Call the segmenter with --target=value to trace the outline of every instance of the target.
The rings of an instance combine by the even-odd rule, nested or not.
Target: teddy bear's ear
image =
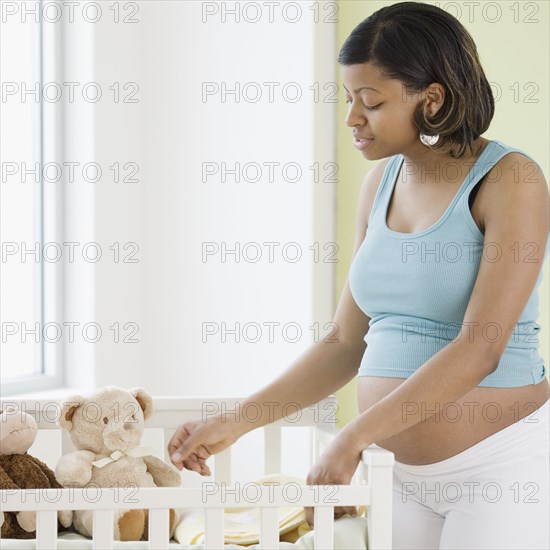
[[[73,425],[72,420],[74,414],[78,408],[86,401],[85,397],[79,395],[75,395],[63,401],[61,405],[61,411],[59,419],[57,423],[61,428],[71,431]]]
[[[153,411],[153,400],[151,395],[144,389],[140,387],[136,387],[128,390],[131,395],[137,400],[142,410],[144,415],[144,419],[146,420],[152,415]]]

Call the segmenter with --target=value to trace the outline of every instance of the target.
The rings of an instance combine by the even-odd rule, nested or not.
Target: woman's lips
[[[373,139],[366,139],[368,138],[363,139],[359,139],[355,136],[353,142],[355,147],[359,150],[364,150],[375,140]]]

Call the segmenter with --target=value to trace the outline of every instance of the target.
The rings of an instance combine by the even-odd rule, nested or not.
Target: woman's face
[[[417,105],[423,99],[421,94],[406,94],[404,85],[401,81],[385,78],[378,68],[370,63],[342,66],[342,76],[348,111],[345,121],[358,138],[363,138],[367,141],[360,142],[353,140],[354,145],[360,150],[366,159],[375,160],[406,152],[410,152],[423,147],[418,138],[418,132],[413,123],[413,114]]]

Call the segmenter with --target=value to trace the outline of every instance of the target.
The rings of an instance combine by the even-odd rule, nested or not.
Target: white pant
[[[393,513],[393,549],[406,550],[454,550],[465,549],[478,550],[493,549],[497,550],[550,549],[549,506],[550,434],[550,400],[533,413],[481,441],[468,449],[440,462],[426,465],[407,465],[396,461],[394,466]]]

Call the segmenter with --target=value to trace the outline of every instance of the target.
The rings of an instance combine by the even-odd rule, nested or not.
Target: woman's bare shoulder
[[[487,173],[483,179],[486,180],[480,190],[478,203],[480,222],[485,230],[487,222],[491,219],[505,219],[513,213],[505,209],[510,207],[502,199],[503,195],[514,196],[513,205],[519,209],[523,201],[531,201],[533,213],[538,210],[535,206],[549,203],[548,184],[541,167],[529,156],[521,152],[511,151],[502,157]]]

